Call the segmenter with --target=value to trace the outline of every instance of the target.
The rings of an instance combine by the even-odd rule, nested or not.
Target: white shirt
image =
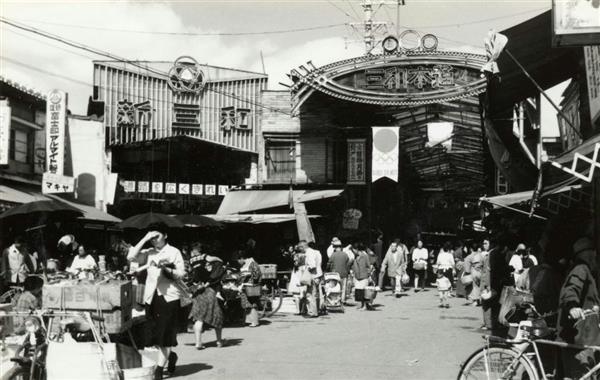
[[[331,258],[332,255],[334,251],[334,249],[333,245],[330,245],[327,249],[326,254],[327,252],[327,257],[330,258]]]
[[[425,248],[416,248],[413,250],[412,257],[412,261],[415,262],[420,259],[426,261],[427,261],[428,257],[428,250]]]
[[[354,253],[351,248],[351,245],[347,245],[343,250],[349,258],[350,262],[349,261],[350,265],[355,260],[355,256]]]
[[[321,266],[322,258],[321,253],[317,250],[312,249],[307,247],[305,254],[305,265],[310,269],[316,269],[315,277],[320,277],[323,275]]]
[[[153,248],[142,250],[136,256],[131,248],[127,257],[129,261],[136,261],[140,264],[149,264],[153,263],[158,264],[161,260],[174,264],[173,277],[176,281],[184,277],[185,271],[183,259],[180,250],[167,244],[159,251]],[[155,291],[157,292],[159,296],[163,296],[167,302],[178,300],[181,295],[180,288],[175,285],[174,281],[166,277],[162,272],[161,268],[151,265],[147,268],[148,273],[145,285],[144,294],[144,302],[150,305]]]
[[[513,271],[518,272],[522,270],[523,268],[522,260],[520,255],[516,254],[513,254],[509,262],[509,266],[510,266],[515,270]]]
[[[67,270],[68,272],[75,273],[81,270],[93,270],[96,266],[96,260],[89,254],[84,257],[78,256],[80,255],[75,256],[71,265]]]
[[[437,258],[436,265],[437,263],[439,269],[445,270],[450,269],[454,269],[455,265],[454,257],[452,252],[448,251],[440,250],[440,251]]]

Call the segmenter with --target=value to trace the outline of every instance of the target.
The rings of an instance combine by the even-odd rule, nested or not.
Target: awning
[[[49,194],[45,195],[49,198],[55,199],[65,203],[78,209],[83,213],[83,217],[78,218],[83,220],[100,222],[107,223],[120,223],[122,220],[112,215],[95,208],[91,206],[85,205],[70,201],[64,199],[54,195]]]
[[[259,224],[263,224],[267,223],[270,224],[288,222],[295,221],[296,219],[295,214],[252,214],[250,215],[238,214],[220,215],[216,214],[214,215],[204,215],[220,222],[227,223],[238,223]],[[312,219],[320,217],[320,215],[309,215],[308,217]]]
[[[490,203],[496,208],[505,208],[520,213],[530,215],[530,210],[522,210],[517,208],[517,206],[527,204],[530,202],[533,197],[533,190],[514,193],[490,197],[481,197],[479,201]],[[575,185],[571,186],[564,186],[556,190],[543,193],[540,198],[547,197],[556,194],[567,192],[582,187],[579,185]],[[535,218],[546,220],[546,218],[536,214],[532,214],[531,216]]]
[[[520,204],[531,201],[533,194],[533,190],[528,191],[513,193],[502,195],[490,197],[481,197],[480,200],[481,201],[489,203],[499,207],[503,207]],[[565,186],[557,190],[549,192],[543,193],[541,197],[544,197],[559,193],[565,192],[574,189],[580,188],[580,185],[576,185],[572,186]]]
[[[259,210],[289,205],[290,199],[290,190],[239,190],[237,191],[230,191],[223,200],[217,212],[217,215],[239,214]],[[319,200],[339,196],[343,191],[343,189],[332,189],[330,190],[317,190],[313,191],[299,190],[293,190],[293,202],[305,202]]]
[[[43,195],[39,192],[29,191],[15,188],[4,185],[0,185],[0,201],[8,202],[12,203],[21,204],[27,203],[39,200],[47,200],[48,198]]]

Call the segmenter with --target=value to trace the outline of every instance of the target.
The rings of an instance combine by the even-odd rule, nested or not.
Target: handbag
[[[425,270],[427,265],[425,262],[421,261],[417,261],[413,263],[413,269],[416,270]]]
[[[312,285],[313,281],[313,276],[310,272],[309,270],[303,270],[300,279],[300,284],[303,285],[308,286]]]

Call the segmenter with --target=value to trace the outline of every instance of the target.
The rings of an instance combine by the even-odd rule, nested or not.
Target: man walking
[[[383,289],[384,285],[384,278],[386,274],[389,277],[393,293],[396,294],[396,289],[399,288],[402,292],[401,276],[406,273],[407,253],[407,248],[401,243],[399,239],[395,239],[391,244],[382,263],[378,282],[379,288]]]
[[[351,265],[350,260],[348,256],[343,250],[342,244],[339,240],[333,243],[333,251],[330,258],[328,265],[330,271],[335,272],[339,274],[341,279],[341,288],[342,296],[341,294],[342,303],[345,304],[346,302],[346,292],[349,272]]]
[[[308,315],[311,317],[318,317],[319,313],[319,300],[321,299],[320,282],[323,274],[321,266],[322,261],[322,257],[320,252],[312,247],[305,241],[300,241],[299,244],[305,253],[305,263],[307,270],[312,274],[312,284],[308,286],[307,290],[308,308]]]

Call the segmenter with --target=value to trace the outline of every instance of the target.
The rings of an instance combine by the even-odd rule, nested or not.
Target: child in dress
[[[444,308],[449,308],[450,306],[448,302],[449,293],[451,288],[451,284],[449,279],[445,276],[442,270],[437,270],[437,277],[436,284],[438,291],[440,303],[439,306],[441,308],[446,307]]]

